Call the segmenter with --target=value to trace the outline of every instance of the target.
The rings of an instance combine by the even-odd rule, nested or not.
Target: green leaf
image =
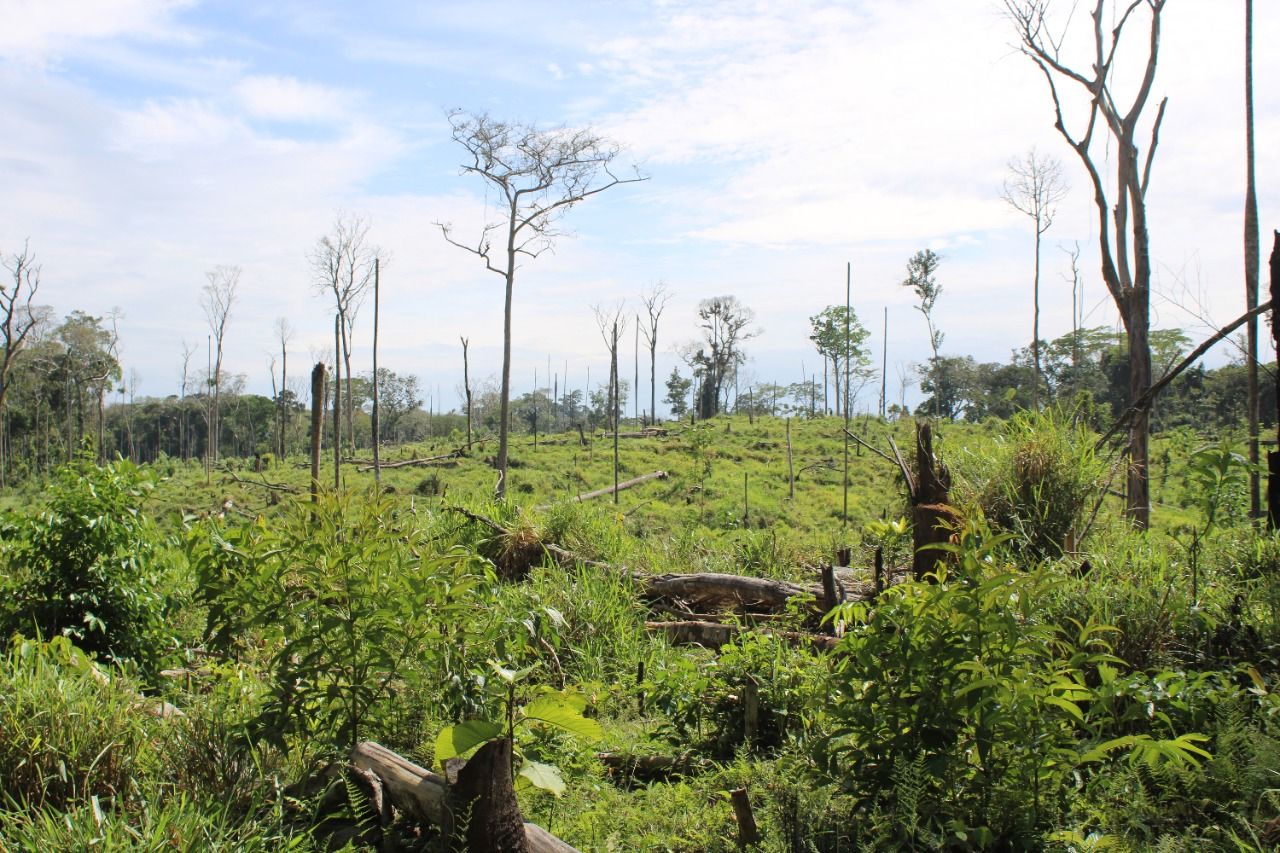
[[[558,769],[554,766],[526,759],[517,775],[536,787],[550,792],[558,797],[563,793],[566,787]]]
[[[578,694],[550,693],[535,699],[523,708],[524,719],[540,722],[592,740],[598,740],[604,735],[598,722],[582,715],[581,708],[585,707],[585,702]]]
[[[486,720],[472,720],[444,728],[437,737],[435,744],[435,757],[437,762],[442,765],[451,758],[463,755],[480,745],[501,735],[503,730],[501,726]]]

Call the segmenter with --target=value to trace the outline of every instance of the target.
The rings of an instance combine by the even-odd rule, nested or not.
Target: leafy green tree
[[[842,415],[841,403],[846,387],[851,398],[856,398],[857,393],[876,374],[871,365],[871,355],[865,344],[869,333],[860,322],[855,312],[842,305],[834,305],[825,307],[819,314],[809,317],[812,332],[810,338],[820,355],[831,364],[831,375],[835,390],[835,415]],[[845,409],[850,408],[849,401],[844,400]]]
[[[733,296],[727,295],[704,300],[699,303],[698,314],[703,340],[689,345],[685,348],[685,358],[699,380],[698,410],[700,418],[707,419],[718,413],[724,404],[724,394],[728,380],[746,359],[742,343],[758,334],[760,330],[754,327],[755,313]]]
[[[688,410],[688,395],[694,381],[690,378],[681,377],[677,368],[673,368],[671,374],[666,381],[667,394],[663,401],[669,406],[673,416],[679,420]]]
[[[5,635],[16,632],[44,637],[67,636],[83,650],[104,660],[134,663],[151,672],[171,647],[164,623],[165,601],[160,585],[166,569],[160,535],[141,507],[155,484],[152,476],[123,459],[98,468],[86,453],[75,461],[59,468],[41,506],[34,511],[5,513],[0,519],[0,539],[6,543],[2,559],[5,568],[0,618]]]

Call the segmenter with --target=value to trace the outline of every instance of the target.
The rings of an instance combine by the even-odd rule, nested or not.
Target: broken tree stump
[[[929,423],[919,423],[916,428],[916,472],[910,493],[913,533],[913,575],[917,581],[922,580],[938,560],[938,553],[929,546],[947,542],[952,534],[952,525],[956,520],[955,511],[948,505],[951,480],[950,471],[934,456],[932,444],[932,431]]]

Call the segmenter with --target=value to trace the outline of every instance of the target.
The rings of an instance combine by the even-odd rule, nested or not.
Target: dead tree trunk
[[[467,338],[459,336],[463,351],[464,373],[464,392],[466,404],[466,418],[467,440],[469,446],[472,441],[472,394],[469,382],[469,369],[468,352],[469,342]]]
[[[1280,267],[1280,229],[1274,233],[1273,249],[1269,262],[1272,319],[1271,326],[1274,346],[1278,361],[1280,361],[1280,307]],[[1280,526],[1280,443],[1276,451],[1268,452],[1268,521],[1272,530]],[[1277,406],[1277,436],[1280,441],[1280,370],[1276,374]]]
[[[458,850],[473,853],[525,853],[529,850],[512,780],[512,742],[510,738],[501,738],[485,744],[462,768],[450,790],[455,819],[466,826],[464,833],[454,839]]]
[[[325,390],[325,364],[318,363],[313,367],[311,383],[311,429],[310,442],[311,485],[310,487],[311,499],[313,503],[318,501],[320,471],[321,437],[322,437]]]
[[[931,426],[927,423],[917,424],[916,435],[916,472],[913,484],[908,483],[912,510],[914,555],[913,562],[913,573],[916,580],[920,580],[933,568],[938,555],[929,546],[947,541],[951,533],[948,523],[955,519],[954,511],[948,506],[951,479],[949,471],[933,454]]]

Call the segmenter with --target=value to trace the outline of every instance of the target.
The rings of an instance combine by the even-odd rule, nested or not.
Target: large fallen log
[[[821,590],[784,581],[717,573],[696,573],[692,574],[667,574],[638,578],[643,596],[650,598],[677,600],[704,610],[730,609],[739,612],[773,612],[785,609],[790,599],[803,595],[818,599]]]
[[[753,629],[742,626],[699,620],[666,621],[646,621],[645,627],[648,632],[665,634],[672,644],[698,645],[715,650],[728,644],[745,631],[756,630],[784,639],[796,645],[807,645],[823,651],[833,649],[838,643],[838,637],[787,630],[775,630],[757,627]]]
[[[449,801],[449,786],[445,778],[415,764],[374,742],[364,740],[354,748],[350,757],[350,763],[359,769],[373,772],[381,781],[385,794],[396,808],[413,818],[431,823],[447,832],[452,831],[452,813]],[[579,853],[576,849],[534,824],[523,822],[525,849],[530,853]]]
[[[439,465],[461,456],[461,449],[434,456],[389,462],[380,462],[378,467],[383,470],[405,467]],[[364,472],[373,470],[373,464],[358,466],[357,471]]]

